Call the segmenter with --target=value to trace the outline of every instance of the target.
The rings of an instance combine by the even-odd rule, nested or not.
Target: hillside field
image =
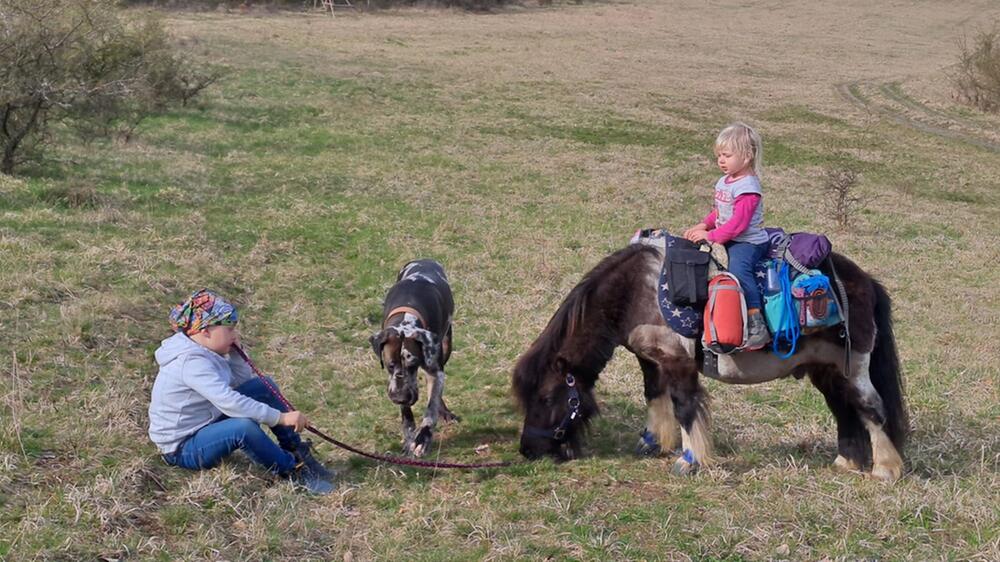
[[[995,0],[919,2],[714,2],[632,0],[510,8],[486,15],[444,10],[239,13],[163,11],[169,30],[198,58],[227,69],[225,77],[191,105],[143,121],[131,142],[80,143],[60,129],[47,159],[0,178],[0,560],[503,560],[1000,559],[1000,302],[996,290],[1000,275],[1000,119],[954,103],[948,80],[961,37],[1000,19]],[[646,418],[639,365],[620,349],[597,386],[602,413],[592,426],[586,458],[560,465],[544,461],[485,471],[421,470],[377,464],[320,443],[318,454],[342,474],[334,495],[310,498],[237,457],[210,471],[195,473],[165,466],[146,436],[154,350],[169,333],[167,312],[196,288],[211,287],[231,297],[241,309],[241,332],[255,360],[323,431],[366,450],[401,454],[398,415],[367,339],[379,327],[383,294],[407,260],[432,256],[448,268],[456,299],[455,340],[444,397],[463,422],[440,427],[429,458],[464,462],[517,460],[521,417],[510,394],[510,370],[581,276],[642,227],[687,228],[709,211],[717,172],[711,146],[718,130],[735,119],[753,123],[763,135],[767,224],[828,234],[836,248],[884,282],[894,300],[895,326],[913,429],[903,479],[892,485],[833,469],[837,429],[819,391],[795,378],[739,388],[703,379],[712,397],[713,437],[720,462],[687,479],[669,475],[672,457],[637,459],[632,451]],[[864,204],[842,229],[830,214],[824,176],[838,170],[855,170]]]

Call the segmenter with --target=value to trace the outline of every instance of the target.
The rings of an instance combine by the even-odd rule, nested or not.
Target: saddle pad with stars
[[[670,328],[683,337],[694,338],[700,337],[703,327],[703,320],[704,302],[691,306],[676,305],[669,300],[669,288],[666,280],[667,262],[665,258],[661,269],[658,286],[658,300],[663,318]],[[766,279],[766,269],[762,260],[755,267],[755,279],[763,295]],[[655,231],[654,236],[663,237],[667,253],[676,242],[676,238],[662,231]]]

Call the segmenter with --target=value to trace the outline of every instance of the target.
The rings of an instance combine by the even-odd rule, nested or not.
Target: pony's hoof
[[[446,409],[442,409],[444,410],[439,410],[439,415],[441,419],[444,423],[456,423],[461,422],[461,417]]]
[[[892,483],[898,480],[901,476],[902,472],[901,467],[893,466],[886,466],[882,465],[873,467],[872,472],[872,477],[885,482]]]
[[[692,476],[696,474],[700,466],[698,462],[690,463],[682,458],[676,461],[671,469],[671,473],[675,476]]]
[[[641,434],[635,450],[635,455],[642,457],[655,457],[661,454],[662,449],[656,438],[648,429],[645,429]]]
[[[861,470],[861,468],[856,462],[841,455],[838,455],[834,461],[833,466],[837,469],[848,472],[856,472]]]

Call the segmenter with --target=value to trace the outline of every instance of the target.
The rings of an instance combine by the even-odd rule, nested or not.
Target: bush
[[[852,217],[857,211],[864,208],[868,202],[866,198],[858,192],[857,185],[861,176],[855,171],[848,168],[843,169],[827,168],[822,175],[825,190],[829,197],[830,206],[829,210],[831,218],[843,229],[849,228]]]
[[[161,23],[150,15],[140,19],[129,17],[118,8],[114,0],[0,0],[0,172],[11,174],[18,163],[37,155],[48,139],[51,123],[62,122],[69,124],[86,138],[118,132],[127,137],[143,117],[174,103],[184,103],[214,81],[219,75],[202,70],[175,52]]]
[[[960,59],[958,68],[953,77],[955,89],[955,98],[961,102],[974,106],[985,112],[1000,112],[1000,30],[995,28],[989,32],[979,32],[970,45],[968,39],[963,39],[960,44]]]

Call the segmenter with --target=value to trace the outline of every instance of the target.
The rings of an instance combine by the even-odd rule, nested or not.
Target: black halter
[[[551,439],[561,444],[566,441],[566,433],[572,423],[579,418],[579,412],[581,403],[580,397],[575,378],[571,373],[567,373],[565,382],[568,388],[568,399],[567,397],[568,410],[560,423],[553,429],[544,429],[531,426],[525,426],[524,433],[531,437],[539,437]]]

